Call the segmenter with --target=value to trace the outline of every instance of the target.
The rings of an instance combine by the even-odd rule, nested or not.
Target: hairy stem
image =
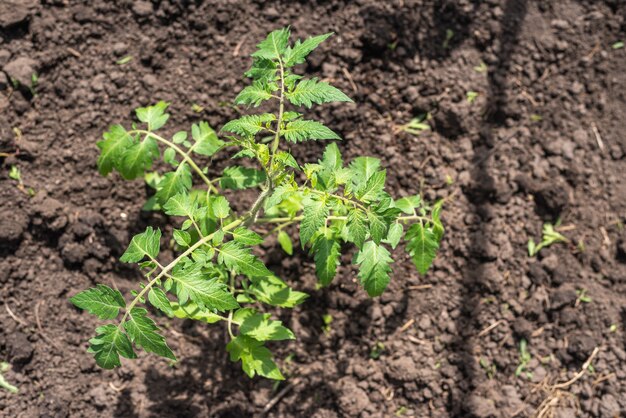
[[[274,138],[271,149],[271,157],[269,167],[270,171],[271,171],[276,153],[279,147],[280,133],[284,110],[284,95],[285,91],[284,78],[284,69],[282,61],[279,56],[278,61],[280,73],[280,85],[279,108],[279,112],[277,120],[277,125]]]
[[[302,221],[305,217],[301,215],[294,217],[265,217],[257,218],[256,221],[258,223],[285,223],[290,222],[290,223]],[[397,222],[406,222],[414,220],[418,220],[426,222],[430,222],[430,219],[426,217],[415,215],[409,215],[405,216],[401,216],[397,218]],[[329,221],[338,220],[347,220],[347,216],[328,216],[326,219]]]

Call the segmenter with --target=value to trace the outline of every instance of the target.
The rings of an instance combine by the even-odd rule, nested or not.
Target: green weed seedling
[[[528,242],[528,252],[530,257],[535,256],[542,248],[551,246],[552,244],[560,242],[569,242],[569,240],[561,234],[555,230],[553,225],[549,223],[543,224],[542,237],[542,241],[537,245],[531,237]]]
[[[108,370],[121,365],[120,357],[135,359],[137,348],[176,361],[176,357],[147,309],[147,304],[169,317],[192,319],[211,324],[222,322],[230,339],[226,347],[232,361],[241,361],[245,374],[280,380],[284,378],[266,344],[274,341],[295,339],[295,333],[263,311],[264,305],[288,309],[305,302],[307,295],[288,286],[255,255],[252,249],[265,241],[256,225],[269,224],[286,254],[293,253],[293,243],[285,227],[299,224],[299,245],[312,255],[320,285],[329,286],[336,274],[344,242],[358,247],[353,262],[357,266],[359,282],[370,297],[382,295],[391,278],[392,250],[404,239],[406,248],[420,274],[425,274],[434,260],[444,231],[440,218],[441,202],[428,207],[417,195],[394,200],[385,190],[386,172],[379,159],[359,156],[346,165],[335,142],[328,144],[319,162],[300,164],[289,150],[310,140],[339,140],[341,136],[320,122],[304,117],[301,109],[332,102],[353,102],[350,98],[329,83],[297,74],[294,67],[305,62],[305,57],[332,34],[325,34],[290,43],[290,29],[284,28],[271,32],[257,47],[251,68],[245,73],[253,81],[236,96],[234,104],[255,108],[263,104],[276,104],[276,112],[247,114],[225,124],[218,134],[205,121],[192,125],[190,131],[178,131],[170,137],[161,132],[169,118],[165,101],[135,110],[138,121],[128,129],[120,125],[112,125],[97,144],[101,151],[97,165],[102,176],[116,171],[125,179],[145,178],[156,191],[145,206],[180,220],[172,236],[178,256],[166,264],[160,256],[162,231],[151,227],[133,237],[120,261],[137,264],[146,277],[128,299],[119,291],[102,284],[74,295],[70,301],[106,322],[98,327],[88,349],[98,365]],[[222,190],[258,189],[257,199],[247,210],[235,212]],[[220,176],[210,179],[210,170],[200,163],[226,150],[238,164],[227,167]],[[154,172],[153,167],[160,158],[170,169],[165,173]]]
[[[10,369],[10,365],[8,363],[4,362],[0,362],[0,388],[2,388],[12,393],[18,393],[18,388],[7,381],[3,375],[3,373],[4,373]]]
[[[527,346],[527,342],[525,339],[521,339],[519,345],[519,363],[517,369],[516,367],[515,376],[518,377],[524,372],[528,379],[532,379],[532,372],[527,370],[528,364],[532,358]]]
[[[420,135],[424,131],[431,130],[430,125],[425,122],[430,118],[430,114],[424,114],[412,119],[406,124],[400,125],[395,128],[395,133],[402,132],[402,131],[410,134],[416,136]]]

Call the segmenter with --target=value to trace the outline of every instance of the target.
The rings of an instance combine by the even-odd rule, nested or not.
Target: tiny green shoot
[[[624,44],[625,45],[623,41],[619,41],[612,44],[611,48],[615,50],[624,48]]]
[[[526,339],[521,339],[519,345],[519,364],[515,371],[515,376],[518,377],[525,371],[526,371],[526,377],[530,379],[533,373],[527,370],[527,366],[530,361],[533,358],[528,350],[527,343]]]
[[[18,388],[15,386],[9,383],[5,378],[3,374],[9,370],[10,369],[10,365],[8,363],[4,362],[0,362],[0,388],[2,388],[12,393],[18,393]]]
[[[127,64],[133,60],[133,58],[131,55],[127,55],[116,61],[116,64],[119,65],[123,65]]]
[[[566,243],[570,241],[561,234],[555,230],[553,225],[550,223],[545,223],[543,226],[542,235],[542,239],[540,243],[536,244],[534,240],[530,238],[527,245],[529,257],[534,257],[542,249],[556,243],[562,242]]]
[[[466,93],[466,98],[468,103],[472,104],[479,95],[479,93],[474,91],[469,91],[467,92]]]

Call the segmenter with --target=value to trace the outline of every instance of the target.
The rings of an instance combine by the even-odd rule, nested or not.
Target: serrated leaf
[[[241,243],[234,241],[230,241],[222,245],[218,250],[219,252],[218,261],[226,265],[229,270],[233,270],[238,273],[244,274],[250,277],[261,277],[268,276],[272,274],[263,263],[255,256],[251,254],[250,248],[246,247]]]
[[[331,170],[340,170],[343,166],[343,162],[341,154],[338,145],[333,142],[326,146],[322,159],[320,163],[323,168]]]
[[[281,230],[280,230],[277,236],[277,240],[283,250],[284,251],[289,255],[293,255],[293,245],[290,237],[285,231]]]
[[[257,115],[246,115],[230,121],[223,126],[222,131],[231,132],[235,133],[241,136],[253,136],[265,129],[265,125],[270,122],[276,120],[276,116],[269,113]]]
[[[192,177],[190,169],[187,163],[184,162],[179,165],[175,171],[166,173],[158,184],[157,191],[155,195],[157,200],[161,204],[165,204],[170,198],[179,193],[189,191],[192,186]]]
[[[191,148],[192,151],[200,155],[211,156],[217,152],[225,143],[225,142],[219,139],[216,132],[210,127],[208,123],[203,121],[198,124],[192,124],[192,138],[194,139],[194,143]]]
[[[433,224],[432,230],[438,243],[440,242],[443,236],[445,230],[440,219],[441,210],[444,202],[443,198],[434,204],[431,214],[431,217]]]
[[[184,248],[190,246],[191,242],[191,236],[189,232],[182,230],[174,230],[173,233],[173,237],[176,243],[180,246]]]
[[[211,198],[211,209],[215,217],[219,219],[223,219],[229,216],[230,211],[230,207],[229,203],[225,197],[220,195],[221,196],[216,196]]]
[[[389,225],[385,218],[377,213],[372,211],[368,211],[367,216],[369,221],[370,229],[370,234],[374,242],[378,245],[387,235]]]
[[[178,318],[185,319],[192,319],[202,321],[211,324],[221,321],[224,318],[208,310],[203,309],[199,308],[196,304],[192,302],[188,302],[187,304],[181,305],[177,303],[172,303],[173,315]]]
[[[266,276],[268,277],[254,278],[249,290],[260,302],[279,307],[291,308],[304,302],[309,296],[305,293],[296,291],[289,287],[285,282],[274,276]]]
[[[157,257],[160,249],[160,244],[161,232],[158,228],[155,230],[151,227],[147,227],[145,232],[134,236],[131,241],[128,248],[120,258],[120,261],[128,263],[135,263],[140,261],[146,257],[153,259]]]
[[[278,367],[272,359],[271,353],[267,348],[263,346],[263,343],[245,335],[239,335],[228,343],[226,348],[230,355],[230,360],[234,362],[241,360],[244,372],[251,378],[257,375],[276,380],[285,380]]]
[[[309,140],[341,139],[336,133],[319,122],[311,120],[294,120],[296,121],[289,122],[281,132],[286,140],[294,143]]]
[[[365,214],[358,209],[354,209],[348,214],[347,221],[348,236],[349,240],[355,244],[358,248],[362,248],[364,243],[367,236],[367,220]]]
[[[362,201],[366,202],[370,202],[380,200],[382,191],[383,192],[386,179],[386,170],[382,170],[375,173],[368,179],[363,188],[361,188],[357,194],[357,198]]]
[[[173,142],[176,144],[180,144],[186,141],[188,136],[188,133],[185,131],[179,131],[174,134],[172,138],[172,142]]]
[[[238,166],[230,166],[225,169],[220,180],[220,184],[221,188],[226,189],[239,190],[254,187],[265,182],[266,178],[265,172],[260,170]]]
[[[436,255],[439,245],[436,235],[430,228],[426,228],[420,223],[414,223],[407,231],[405,237],[407,241],[406,247],[417,269],[422,275],[426,273],[436,257]]]
[[[254,58],[252,66],[247,72],[244,73],[246,76],[262,82],[272,81],[276,78],[277,68],[278,68],[277,64],[273,61],[269,59],[263,58]]]
[[[99,366],[105,369],[110,369],[121,366],[120,356],[131,359],[136,358],[135,354],[128,336],[115,325],[109,324],[96,328],[96,336],[90,340],[90,346],[88,352],[94,354],[96,362]]]
[[[325,223],[329,213],[328,207],[324,201],[311,199],[310,198],[304,201],[303,219],[300,225],[300,237],[302,248],[310,241],[313,236]]]
[[[145,174],[145,171],[151,168],[153,162],[159,155],[159,149],[156,140],[148,135],[141,141],[135,142],[125,150],[118,165],[118,170],[124,179],[129,180],[134,179]]]
[[[394,250],[400,242],[404,230],[402,224],[398,223],[393,223],[390,227],[387,236],[386,241]]]
[[[415,208],[418,208],[421,204],[421,197],[418,195],[414,195],[399,199],[394,202],[395,207],[399,209],[404,213],[412,216],[415,212]]]
[[[148,130],[153,131],[158,129],[162,127],[167,121],[169,117],[169,114],[165,113],[165,111],[169,105],[169,103],[161,101],[154,105],[136,109],[136,116],[140,121],[148,124]]]
[[[295,339],[293,332],[283,325],[281,321],[271,320],[271,314],[260,314],[249,308],[245,309],[253,311],[242,320],[239,329],[240,333],[249,337],[253,338],[258,341],[278,341],[282,340]]]
[[[291,92],[286,92],[285,95],[289,102],[297,106],[303,105],[309,108],[311,107],[313,103],[320,104],[331,102],[352,102],[351,99],[338,89],[325,82],[318,81],[317,77],[310,79],[302,79]]]
[[[191,267],[174,269],[171,275],[171,279],[176,283],[175,291],[180,303],[183,304],[189,299],[198,305],[199,308],[207,308],[221,311],[225,311],[238,308],[239,306],[232,294],[228,290],[225,284],[216,278],[211,278],[202,272],[202,266],[195,264]]]
[[[132,342],[139,347],[143,348],[146,352],[150,352],[169,359],[176,361],[176,357],[167,344],[164,337],[158,333],[159,329],[153,320],[146,316],[147,310],[140,308],[133,308],[130,312],[128,320],[123,324]]]
[[[170,316],[174,314],[170,301],[167,297],[165,293],[159,288],[153,286],[150,290],[148,294],[148,299],[151,304],[156,308],[160,310]]]
[[[316,266],[316,274],[322,285],[325,286],[329,285],[332,281],[336,273],[337,267],[339,263],[340,249],[339,242],[326,234],[319,234],[313,243],[311,251],[314,253],[314,259]]]
[[[390,265],[393,261],[388,250],[382,246],[376,244],[372,241],[369,241],[364,244],[363,249],[356,254],[355,264],[359,265],[359,271],[358,276],[362,285],[363,285],[369,296],[373,297],[381,295],[387,286],[390,280],[389,274],[391,271]]]
[[[103,140],[97,142],[97,146],[99,147],[101,152],[97,162],[98,169],[101,175],[105,176],[109,174],[113,169],[118,167],[120,159],[125,152],[133,143],[133,139],[121,125],[113,125],[103,135]]]
[[[264,239],[258,234],[244,227],[240,227],[231,232],[234,240],[242,244],[252,246],[257,245],[263,243]]]
[[[234,101],[235,104],[240,105],[251,105],[257,108],[262,102],[271,98],[274,91],[278,90],[278,86],[273,82],[268,82],[254,81],[251,85],[244,88],[237,96]]]
[[[112,319],[117,317],[120,309],[125,307],[125,301],[121,293],[117,290],[112,289],[105,285],[98,284],[96,288],[91,288],[81,292],[70,298],[70,300],[75,306],[85,310],[103,320]]]
[[[274,190],[272,194],[266,199],[264,206],[266,210],[274,207],[278,205],[287,197],[294,192],[294,188],[290,185],[286,184],[282,184],[284,185],[277,186]]]
[[[265,40],[256,45],[258,50],[251,55],[254,57],[272,60],[278,59],[280,57],[285,53],[290,35],[290,29],[287,27],[270,32],[267,36]]]
[[[349,169],[351,176],[351,182],[346,186],[348,192],[354,194],[358,193],[361,188],[364,187],[367,182],[372,175],[377,172],[380,166],[380,160],[372,157],[359,157],[350,162]]]
[[[194,219],[196,215],[198,208],[198,204],[195,200],[189,193],[185,192],[181,192],[173,196],[167,201],[163,207],[164,211],[167,215],[174,216],[185,216],[189,218]]]
[[[284,64],[286,67],[290,67],[294,65],[300,64],[305,62],[305,58],[320,44],[333,34],[333,32],[308,38],[302,42],[298,39],[292,48],[287,48],[285,53]]]

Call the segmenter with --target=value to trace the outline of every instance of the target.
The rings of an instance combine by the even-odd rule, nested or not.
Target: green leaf
[[[131,180],[144,175],[146,170],[150,169],[153,163],[154,159],[158,158],[159,154],[159,149],[156,140],[152,137],[148,135],[140,142],[135,142],[125,150],[118,167],[118,170],[124,179]]]
[[[440,215],[444,200],[442,199],[437,202],[433,206],[431,214],[431,217],[433,224],[432,230],[438,243],[440,242],[443,236],[445,230],[442,223],[440,219]]]
[[[270,209],[278,205],[287,197],[292,194],[295,190],[291,185],[287,184],[282,184],[284,185],[277,186],[274,190],[272,194],[266,199],[264,206],[266,210]]]
[[[200,309],[196,304],[192,302],[188,302],[188,303],[181,305],[177,303],[172,303],[173,315],[178,318],[185,319],[192,319],[202,321],[211,324],[221,321],[224,318],[208,310]]]
[[[284,251],[289,255],[293,255],[293,245],[290,237],[285,231],[281,230],[280,230],[277,236],[277,240],[283,250]]]
[[[263,346],[263,343],[245,335],[239,335],[228,343],[226,348],[230,355],[230,360],[234,362],[241,360],[244,372],[251,378],[258,374],[259,375],[270,379],[279,380],[285,380],[278,367],[272,359],[271,353],[267,348]]]
[[[178,132],[177,132],[173,135],[172,140],[175,144],[181,144],[187,140],[188,134],[186,131],[180,131]]]
[[[281,321],[274,320],[270,320],[271,314],[260,314],[249,308],[245,309],[253,312],[250,314],[246,315],[245,319],[242,321],[239,329],[240,333],[249,337],[253,338],[258,341],[278,341],[282,340],[295,339],[293,332],[283,325]]]
[[[325,201],[320,200],[316,200],[309,198],[304,201],[303,219],[300,226],[300,237],[302,248],[310,241],[313,236],[325,223],[329,213],[329,211]]]
[[[278,59],[280,57],[285,53],[288,43],[290,35],[290,29],[287,27],[270,32],[265,39],[257,45],[258,50],[253,53],[252,56],[258,58],[262,58],[272,60]]]
[[[330,234],[319,234],[313,243],[312,250],[316,266],[316,273],[318,278],[323,286],[329,285],[332,281],[336,273],[337,267],[339,263],[340,249],[339,242],[331,237]]]
[[[389,225],[384,217],[373,211],[368,211],[367,214],[370,226],[370,234],[374,242],[378,245],[387,235]]]
[[[235,133],[241,136],[253,136],[265,129],[267,124],[277,119],[276,116],[272,114],[266,113],[265,114],[255,115],[246,115],[241,117],[241,118],[230,121],[223,126],[222,131],[231,132]]]
[[[123,324],[132,342],[143,349],[147,352],[151,352],[163,357],[176,361],[175,355],[167,345],[164,337],[158,333],[159,329],[156,325],[153,320],[146,316],[147,310],[140,308],[133,308],[130,312],[129,319]]]
[[[200,155],[211,156],[217,152],[225,143],[225,142],[219,139],[215,131],[211,128],[207,122],[201,122],[198,124],[192,124],[192,137],[195,142],[191,148],[192,151]]]
[[[274,276],[266,276],[268,277],[254,278],[249,290],[260,302],[279,307],[291,308],[304,302],[309,296],[305,293],[296,291],[286,285],[286,283]]]
[[[174,216],[185,216],[190,218],[195,219],[198,209],[198,204],[195,200],[189,193],[185,192],[181,192],[173,196],[167,201],[163,207],[164,211],[167,215]]]
[[[414,223],[407,231],[405,238],[407,241],[406,249],[410,254],[417,269],[421,274],[425,274],[431,265],[435,258],[439,245],[436,235],[430,228],[426,228],[420,223]]]
[[[285,94],[287,99],[294,105],[298,106],[303,105],[309,108],[311,107],[313,103],[320,104],[331,102],[352,102],[351,99],[338,89],[325,82],[318,81],[317,77],[310,79],[304,79],[297,84],[294,90]]]
[[[153,131],[158,129],[162,127],[167,121],[170,115],[164,112],[170,104],[161,100],[155,105],[136,109],[136,116],[140,121],[148,124],[148,130]]]
[[[70,298],[70,300],[74,305],[91,313],[104,320],[117,318],[120,309],[126,306],[125,301],[121,293],[117,290],[112,289],[99,283],[96,288],[91,288],[81,292]]]
[[[341,139],[336,133],[319,122],[311,120],[301,120],[299,119],[288,123],[281,133],[285,138],[287,140],[294,143],[309,140]]]
[[[133,139],[121,125],[113,125],[103,135],[103,140],[97,142],[97,146],[100,148],[101,152],[97,162],[98,169],[101,175],[106,176],[115,168],[119,167],[119,162],[127,149],[133,144]]]
[[[333,142],[327,145],[324,152],[322,160],[320,162],[323,168],[327,169],[332,171],[341,169],[343,166],[343,162],[341,154],[338,145]]]
[[[189,298],[200,308],[207,308],[221,311],[225,311],[238,308],[239,306],[233,296],[228,290],[225,284],[220,281],[216,278],[209,278],[202,271],[202,266],[195,264],[189,268],[178,268],[173,271],[170,278],[176,283],[175,291],[180,303],[185,304]]]
[[[382,191],[383,192],[386,179],[386,170],[382,170],[375,173],[368,179],[365,185],[357,194],[357,198],[362,201],[366,202],[370,202],[380,200]]]
[[[160,249],[160,244],[161,232],[158,228],[155,230],[151,227],[147,227],[146,231],[133,237],[129,246],[125,252],[120,258],[120,261],[128,263],[135,263],[140,261],[146,257],[153,259],[157,257]]]
[[[176,230],[176,228],[173,232],[173,237],[175,241],[179,246],[184,247],[189,247],[191,243],[191,236],[189,232],[182,230]]]
[[[298,39],[292,48],[287,48],[285,53],[284,64],[287,68],[298,64],[304,63],[307,56],[311,52],[320,44],[333,34],[332,32],[309,38],[302,42]]]
[[[278,86],[272,82],[268,83],[259,81],[254,81],[252,85],[245,87],[237,96],[234,101],[237,105],[252,105],[257,108],[262,102],[271,98],[274,91],[278,90]]]
[[[246,72],[243,74],[246,76],[262,82],[266,82],[274,80],[276,77],[277,69],[278,67],[276,63],[270,59],[262,58],[255,58],[253,61],[252,67]]]
[[[265,182],[266,178],[265,172],[260,170],[238,166],[230,166],[225,169],[220,180],[220,188],[227,189],[239,190],[254,187]]]
[[[367,236],[367,220],[364,213],[357,209],[353,209],[348,215],[347,219],[348,239],[356,245],[360,249],[362,248],[364,243]]]
[[[367,293],[372,297],[381,295],[387,286],[390,280],[389,274],[391,271],[390,265],[393,261],[387,249],[380,245],[378,245],[371,241],[367,241],[364,245],[362,250],[357,253],[355,263],[360,266],[358,276]]]
[[[386,240],[387,244],[388,242],[392,248],[395,249],[399,243],[402,237],[403,233],[403,228],[402,224],[398,223],[393,223],[389,229]]]
[[[356,194],[360,189],[365,186],[372,175],[377,172],[380,166],[380,160],[372,157],[359,157],[350,162],[349,168],[351,175],[351,181],[347,186],[347,191],[350,193]]]
[[[225,197],[220,195],[221,196],[217,196],[211,198],[211,208],[214,215],[219,219],[223,219],[229,216],[230,208],[229,203]]]
[[[226,265],[229,270],[233,270],[238,273],[244,274],[250,277],[259,277],[268,276],[272,274],[262,262],[258,258],[251,254],[250,248],[244,246],[240,243],[235,241],[229,241],[223,245],[218,250],[219,252],[218,261]]]
[[[179,193],[189,191],[192,186],[192,175],[189,166],[184,162],[179,165],[175,171],[166,173],[158,184],[155,197],[160,204],[165,204],[170,198]]]
[[[399,209],[404,213],[408,215],[412,215],[415,213],[415,209],[421,205],[421,198],[418,194],[413,196],[410,196],[399,199],[394,202],[395,207]]]
[[[128,336],[113,324],[109,324],[96,328],[96,336],[90,340],[90,345],[88,352],[93,353],[97,364],[104,369],[110,369],[121,366],[120,356],[131,359],[136,358],[135,354]]]
[[[167,297],[165,293],[159,288],[153,286],[150,290],[148,294],[148,299],[151,304],[158,309],[170,316],[175,315],[170,301]]]
[[[234,240],[242,244],[251,246],[256,245],[263,243],[264,239],[259,235],[253,231],[250,230],[245,227],[240,227],[231,232]]]

